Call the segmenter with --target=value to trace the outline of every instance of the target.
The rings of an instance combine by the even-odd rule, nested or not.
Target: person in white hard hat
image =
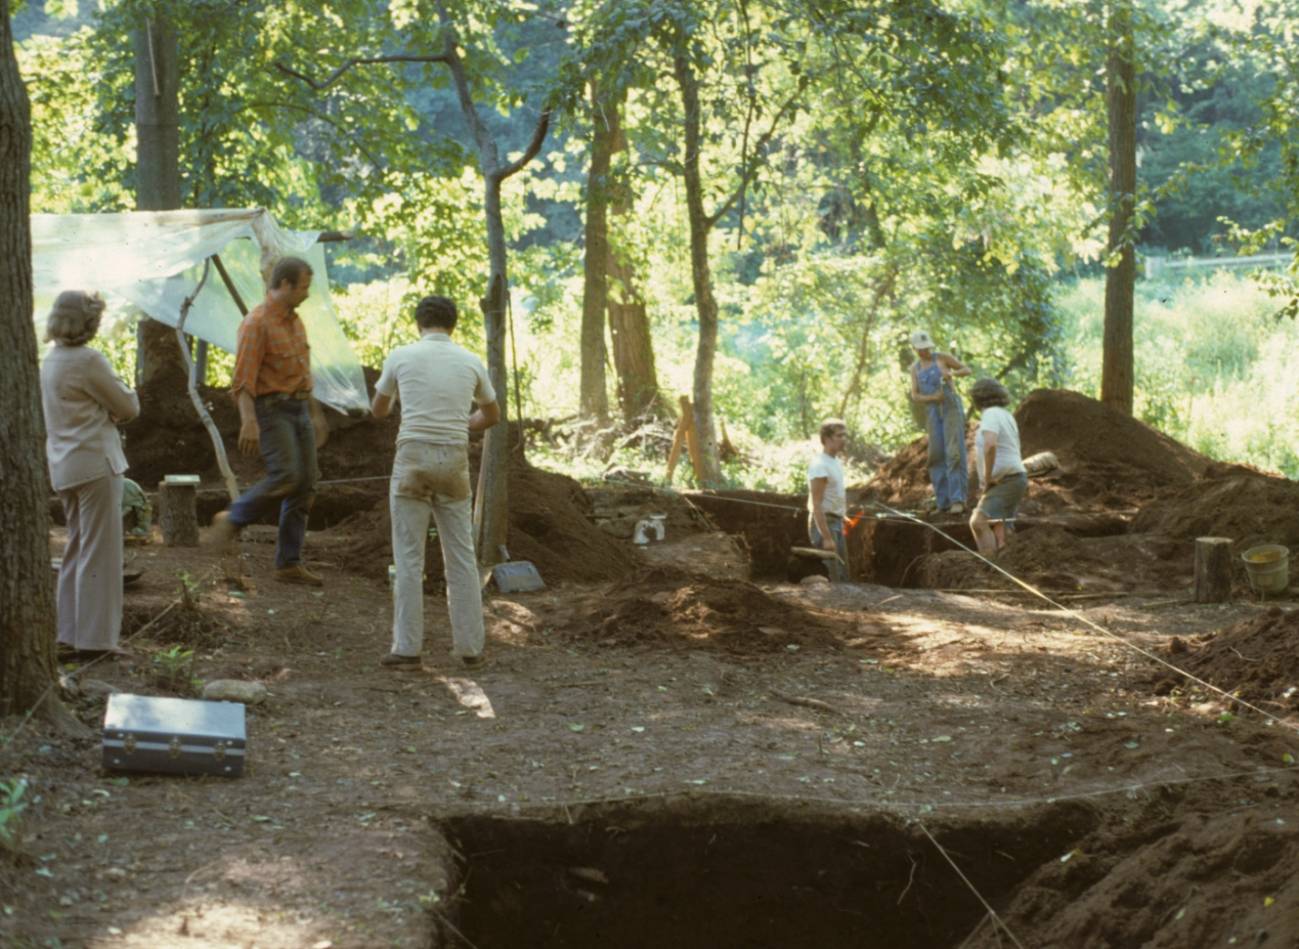
[[[937,509],[941,512],[964,513],[968,486],[965,413],[962,402],[952,383],[952,378],[970,375],[971,371],[952,355],[937,351],[929,334],[921,329],[911,333],[910,341],[918,356],[911,368],[911,395],[913,400],[927,407],[928,467],[935,494]]]

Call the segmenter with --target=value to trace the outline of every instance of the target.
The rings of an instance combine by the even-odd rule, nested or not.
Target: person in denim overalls
[[[972,372],[953,356],[936,351],[931,337],[923,330],[911,334],[912,347],[916,349],[918,358],[911,368],[913,400],[927,406],[928,468],[935,495],[937,509],[941,512],[964,513],[968,486],[965,413],[962,402],[952,383],[953,377],[966,376]]]

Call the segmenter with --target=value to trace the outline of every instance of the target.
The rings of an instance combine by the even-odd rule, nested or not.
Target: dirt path
[[[313,532],[308,551],[328,580],[324,591],[281,586],[270,580],[271,532],[258,528],[246,546],[260,590],[242,597],[203,581],[197,614],[176,611],[131,644],[133,657],[84,672],[75,706],[88,723],[99,721],[107,688],[159,694],[154,657],[174,642],[197,642],[196,677],[259,679],[271,689],[267,704],[249,709],[250,771],[238,781],[113,775],[100,771],[97,739],[64,741],[35,723],[0,753],[0,775],[28,778],[21,858],[0,861],[0,943],[121,946],[654,945],[674,923],[662,905],[688,904],[692,891],[736,905],[730,922],[679,921],[703,945],[766,945],[861,944],[884,924],[828,882],[808,884],[830,909],[777,938],[801,888],[778,871],[855,881],[892,914],[912,914],[893,937],[914,945],[959,945],[984,913],[926,836],[929,832],[1037,945],[1135,945],[1263,944],[1297,944],[1296,781],[1284,769],[1299,752],[1294,726],[1268,723],[1191,689],[1154,690],[1161,675],[1147,658],[1057,612],[1003,599],[871,586],[751,585],[649,569],[628,581],[568,586],[489,602],[489,664],[468,675],[445,656],[446,636],[432,635],[421,672],[381,670],[391,612],[386,586],[338,567],[344,537]],[[1262,613],[1251,602],[1216,608],[1132,597],[1088,602],[1086,616],[1154,651]],[[127,602],[135,629],[169,605],[185,575],[201,578],[209,564],[201,552],[146,547],[137,559],[148,571]],[[1218,852],[1233,856],[1198,878],[1208,858],[1179,863],[1177,854]],[[1165,906],[1180,886],[1196,889],[1198,910]],[[430,629],[446,629],[441,598],[429,598]],[[740,889],[755,865],[769,875],[751,879],[762,900]],[[628,929],[578,935],[594,920]],[[712,867],[711,883],[687,875],[687,867]],[[987,921],[974,938],[997,944]],[[1144,879],[1144,898],[1122,886]]]

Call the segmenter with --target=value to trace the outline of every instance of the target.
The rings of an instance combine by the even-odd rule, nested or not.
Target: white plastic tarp
[[[264,298],[263,271],[284,255],[302,256],[315,270],[310,297],[298,308],[310,341],[314,391],[319,400],[339,410],[367,409],[368,403],[362,367],[339,325],[330,296],[324,256],[316,231],[288,231],[279,227],[269,213],[261,209],[244,209],[32,216],[35,318],[41,325],[56,295],[67,288],[101,292],[110,303],[106,322],[125,317],[125,309],[113,303],[130,304],[164,325],[177,326],[183,300],[195,290],[207,258],[217,253],[248,307],[252,308]],[[241,314],[213,266],[185,321],[185,332],[233,352]]]

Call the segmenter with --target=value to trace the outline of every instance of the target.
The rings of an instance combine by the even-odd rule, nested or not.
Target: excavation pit
[[[894,816],[821,813],[796,805],[692,799],[651,805],[603,807],[548,819],[461,817],[443,826],[462,859],[460,895],[448,912],[447,946],[462,944],[455,930],[476,947],[673,947],[685,949],[728,947],[911,947],[958,947],[987,914],[980,902],[917,824]],[[1058,805],[1029,822],[1026,818],[935,823],[928,828],[983,896],[996,906],[1042,862],[1055,858],[1092,825],[1091,811]]]

